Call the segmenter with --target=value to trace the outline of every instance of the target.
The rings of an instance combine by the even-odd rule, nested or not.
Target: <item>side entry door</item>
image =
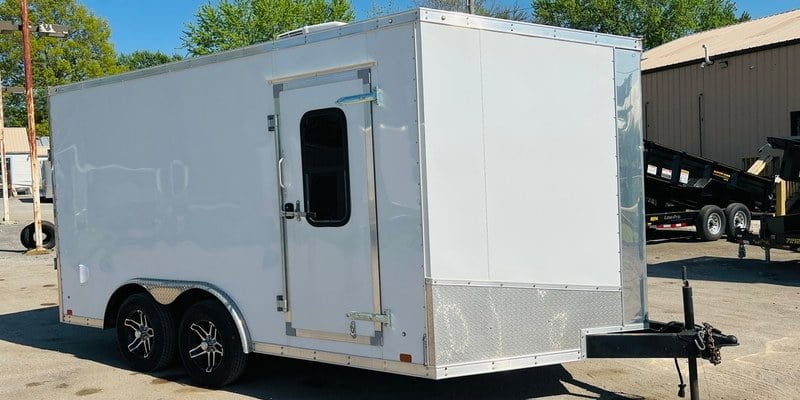
[[[378,99],[370,84],[370,69],[360,69],[286,81],[274,85],[278,124],[279,155],[278,170],[282,196],[286,291],[284,295],[287,326],[287,335],[373,345],[382,345],[382,323],[389,320],[382,312],[380,295],[372,127],[372,101]]]

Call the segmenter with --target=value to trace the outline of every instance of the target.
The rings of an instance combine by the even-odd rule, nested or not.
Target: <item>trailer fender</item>
[[[205,282],[168,280],[155,279],[137,278],[129,281],[116,290],[107,307],[107,316],[113,305],[114,300],[120,293],[123,298],[130,294],[141,291],[147,291],[159,304],[170,305],[184,293],[191,290],[201,290],[216,298],[229,312],[237,328],[239,334],[242,339],[242,348],[244,353],[251,353],[251,341],[246,322],[232,298],[219,288],[212,284]]]

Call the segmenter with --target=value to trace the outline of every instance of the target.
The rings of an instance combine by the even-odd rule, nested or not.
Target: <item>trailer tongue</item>
[[[649,327],[645,330],[614,333],[587,334],[585,340],[586,358],[674,358],[680,382],[678,396],[685,397],[685,386],[677,358],[687,358],[689,368],[689,383],[691,399],[699,399],[699,384],[697,370],[697,357],[707,360],[715,366],[722,362],[720,348],[731,346],[738,346],[738,339],[732,335],[726,335],[708,323],[695,324],[692,289],[687,278],[686,266],[684,267],[682,291],[684,323],[674,321],[667,323],[649,320]]]

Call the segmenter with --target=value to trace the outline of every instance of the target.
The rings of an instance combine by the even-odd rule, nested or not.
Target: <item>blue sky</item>
[[[118,52],[129,52],[140,49],[159,50],[168,53],[186,54],[181,47],[180,35],[186,23],[192,20],[194,11],[208,0],[78,0],[85,4],[96,14],[106,19],[110,24],[112,31],[112,39]],[[800,0],[736,0],[739,11],[746,10],[755,18],[761,17],[784,11],[800,8]],[[357,12],[357,19],[362,19],[368,16],[373,4],[373,0],[351,0]],[[391,2],[399,11],[413,6],[413,0],[395,0]],[[497,4],[513,4],[514,0],[495,0]],[[520,0],[515,2],[522,6],[528,6],[529,0]],[[379,4],[385,1],[375,0]]]

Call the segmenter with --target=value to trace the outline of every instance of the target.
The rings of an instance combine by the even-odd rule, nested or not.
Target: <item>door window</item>
[[[345,225],[350,217],[350,188],[348,162],[347,124],[344,112],[337,107],[308,111],[302,117],[300,123],[301,154],[302,160],[304,199],[308,222],[313,226],[337,227]]]

